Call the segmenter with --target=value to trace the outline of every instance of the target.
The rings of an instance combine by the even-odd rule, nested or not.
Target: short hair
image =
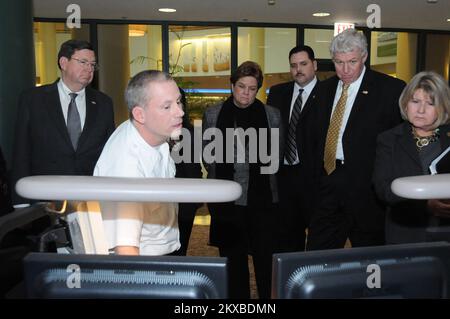
[[[361,51],[362,55],[367,55],[368,51],[367,50],[367,40],[364,34],[352,28],[350,28],[343,31],[334,37],[330,45],[330,53],[332,58],[337,53],[347,53],[353,51],[357,49]]]
[[[73,55],[75,52],[80,50],[87,49],[93,51],[94,51],[93,47],[92,46],[88,41],[72,39],[67,41],[62,44],[58,53],[57,63],[59,68],[61,69],[59,62],[59,61],[61,57],[65,57],[70,60]]]
[[[399,99],[400,112],[404,120],[408,120],[407,113],[407,108],[408,102],[412,99],[415,92],[419,89],[421,89],[428,94],[437,112],[437,119],[432,128],[434,129],[442,125],[449,123],[450,105],[450,88],[442,76],[432,71],[424,71],[415,75],[406,86],[402,92]]]
[[[260,67],[256,62],[250,61],[246,61],[241,64],[232,74],[230,78],[230,81],[234,86],[238,80],[243,77],[249,76],[254,77],[257,81],[258,89],[262,86],[263,80],[263,73]]]
[[[148,94],[148,90],[146,90],[149,84],[153,82],[164,81],[173,81],[173,78],[167,73],[162,71],[156,70],[146,70],[138,73],[130,79],[130,80],[125,91],[125,98],[129,113],[130,118],[133,119],[132,111],[135,107],[139,105],[143,107],[148,103],[151,97]]]
[[[315,60],[315,54],[313,50],[310,46],[304,45],[300,45],[295,47],[290,50],[288,58],[290,59],[292,55],[298,53],[302,52],[306,52],[308,56],[309,59],[313,61]]]

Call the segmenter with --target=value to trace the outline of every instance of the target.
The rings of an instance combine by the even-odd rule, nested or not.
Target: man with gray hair
[[[130,80],[125,93],[130,119],[121,124],[109,138],[95,167],[94,176],[171,178],[175,177],[175,165],[170,155],[169,146],[167,142],[170,137],[176,138],[181,134],[183,112],[181,102],[181,94],[175,82],[167,73],[152,70],[140,72]],[[102,202],[101,206],[104,228],[109,246],[116,254],[137,255],[164,255],[172,253],[180,247],[177,217],[178,204],[172,203]]]
[[[315,120],[310,129],[310,146],[316,165],[315,172],[318,183],[317,188],[318,201],[309,226],[307,245],[307,250],[343,248],[348,238],[353,247],[362,246],[380,245],[384,243],[384,208],[377,200],[371,184],[375,156],[376,140],[378,134],[399,124],[401,120],[398,104],[398,100],[405,83],[392,77],[366,68],[365,63],[368,57],[367,42],[364,34],[353,29],[348,29],[334,37],[330,47],[330,51],[337,75],[320,83],[316,95],[314,111]]]

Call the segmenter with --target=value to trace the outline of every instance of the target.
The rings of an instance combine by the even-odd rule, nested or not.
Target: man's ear
[[[362,58],[363,64],[366,62],[368,55],[369,54],[364,54],[364,56]]]
[[[313,63],[314,71],[317,72],[317,60],[314,60]]]
[[[135,106],[132,110],[132,113],[134,120],[141,124],[143,124],[145,121],[145,113],[143,108],[139,106]]]
[[[60,56],[59,62],[60,68],[63,70],[65,70],[66,66],[69,61],[70,60],[66,57],[62,56],[61,58]]]

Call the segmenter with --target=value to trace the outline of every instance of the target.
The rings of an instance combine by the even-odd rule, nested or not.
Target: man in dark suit
[[[392,77],[367,69],[364,64],[367,58],[367,42],[365,36],[353,29],[348,29],[337,35],[331,43],[330,50],[337,75],[319,84],[314,106],[315,128],[313,135],[316,139],[308,146],[314,149],[317,178],[319,182],[318,205],[309,224],[307,250],[343,248],[348,238],[353,246],[363,246],[380,245],[384,243],[384,208],[377,200],[371,185],[374,164],[377,135],[401,122],[398,99],[406,83]]]
[[[312,189],[311,169],[306,161],[305,151],[303,144],[308,143],[304,129],[306,122],[310,120],[312,105],[318,81],[315,74],[317,67],[314,52],[309,46],[295,46],[289,53],[290,70],[293,81],[276,85],[271,88],[266,103],[276,107],[280,110],[284,132],[284,136],[286,136],[284,157],[280,161],[280,169],[278,174],[280,201],[279,219],[280,223],[279,242],[277,251],[281,252],[296,251],[303,251],[305,247],[305,231],[309,220]]]
[[[106,95],[87,86],[91,83],[97,66],[95,54],[91,45],[87,41],[70,40],[62,44],[58,56],[58,65],[61,71],[61,79],[50,85],[33,88],[24,92],[19,99],[19,105],[15,136],[12,186],[22,177],[33,175],[92,175],[94,167],[100,155],[104,145],[115,128],[114,121],[112,100]],[[28,201],[15,194],[13,201],[16,208]]]

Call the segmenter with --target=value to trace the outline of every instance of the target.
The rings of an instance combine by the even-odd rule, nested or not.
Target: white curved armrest
[[[436,175],[429,175],[405,177],[399,178],[393,181],[391,185],[391,188],[394,194],[404,198],[415,199],[446,199],[450,198],[450,174],[438,174]]]
[[[16,185],[17,193],[23,197],[32,199],[49,200],[109,201],[152,202],[186,202],[190,203],[199,202],[224,202],[233,201],[240,197],[243,188],[237,183],[232,181],[222,180],[167,178],[137,178],[115,177],[73,176],[31,176],[20,179]]]

